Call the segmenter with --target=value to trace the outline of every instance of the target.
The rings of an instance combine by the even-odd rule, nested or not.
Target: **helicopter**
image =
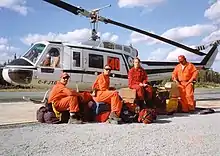
[[[42,0],[55,6],[63,9],[71,13],[89,18],[92,25],[92,34],[90,39],[81,43],[73,44],[57,41],[41,41],[33,43],[26,53],[19,58],[12,61],[3,68],[2,75],[5,81],[13,85],[38,87],[49,88],[56,83],[62,71],[70,74],[70,78],[68,86],[74,89],[87,90],[91,90],[92,83],[94,82],[98,74],[102,72],[105,64],[109,64],[111,66],[112,70],[110,78],[111,85],[118,89],[128,86],[128,73],[130,68],[133,67],[133,59],[138,56],[138,50],[132,46],[123,45],[112,42],[101,40],[97,32],[97,28],[98,22],[102,22],[106,24],[110,24],[134,31],[144,35],[146,35],[161,41],[183,49],[200,56],[205,56],[200,63],[192,63],[199,69],[207,69],[211,67],[218,53],[218,46],[220,43],[220,39],[209,44],[196,47],[195,49],[171,40],[119,22],[98,15],[100,10],[111,6],[109,5],[89,11],[81,7],[77,7],[60,0]],[[153,82],[170,78],[172,71],[179,62],[169,62],[147,61],[141,60],[141,65],[147,73],[148,75],[149,82]],[[200,51],[210,48],[207,54]]]

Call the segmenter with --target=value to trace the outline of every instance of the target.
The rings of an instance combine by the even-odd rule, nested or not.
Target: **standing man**
[[[179,63],[175,68],[172,74],[172,80],[178,84],[179,84],[180,98],[181,96],[182,111],[185,112],[190,112],[195,110],[194,99],[194,92],[193,81],[195,81],[196,80],[198,75],[198,71],[194,65],[192,63],[188,62],[187,61],[184,55],[180,55],[178,58]]]
[[[78,93],[66,87],[67,84],[70,77],[66,72],[65,72],[61,74],[60,81],[57,81],[56,86],[55,84],[50,92],[48,100],[48,103],[52,103],[53,101],[56,110],[60,112],[64,111],[69,110],[70,114],[70,116],[69,123],[74,124],[72,123],[79,124],[77,123],[82,123],[81,116],[79,110],[79,103],[82,101],[83,97]]]
[[[134,67],[133,67],[129,70],[128,77],[129,84],[128,85],[130,89],[135,89],[137,93],[137,98],[138,100],[142,100],[146,102],[147,104],[147,101],[152,99],[152,88],[149,84],[148,86],[148,77],[146,72],[140,65],[140,60],[139,58],[135,58],[134,61]]]
[[[96,95],[93,97],[94,101],[99,102],[103,102],[111,105],[111,112],[109,116],[109,119],[112,120],[119,121],[122,119],[120,118],[119,117],[121,112],[122,106],[122,102],[120,99],[119,95],[117,91],[113,90],[110,89],[110,77],[111,68],[109,65],[105,65],[104,70],[104,72],[99,75],[98,76],[94,83],[92,87],[92,89],[96,91]]]

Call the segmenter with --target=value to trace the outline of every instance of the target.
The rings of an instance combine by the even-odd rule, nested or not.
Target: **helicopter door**
[[[82,59],[83,57],[82,49],[75,48],[71,48],[70,52],[71,58],[70,56],[71,61],[70,59],[71,77],[70,79],[71,81],[70,87],[74,89],[76,89],[76,84],[78,85],[79,89],[83,89],[83,88],[82,84],[83,86],[82,80],[83,76],[82,75],[84,74],[82,74],[84,70],[83,68],[84,66]]]
[[[39,64],[37,75],[38,81],[37,80],[38,85],[47,87],[48,86],[55,84],[56,81],[59,80],[60,75],[62,71],[62,55],[63,54],[62,51],[63,47],[60,45],[49,45],[45,52],[42,56],[38,64]]]
[[[85,74],[83,74],[83,81],[88,88],[89,89],[91,89],[91,87],[97,77],[98,74],[103,71],[104,63],[104,58],[103,53],[91,50],[83,50],[84,58],[84,64]]]

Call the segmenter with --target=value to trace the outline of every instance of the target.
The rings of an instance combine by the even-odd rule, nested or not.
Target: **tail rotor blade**
[[[214,41],[208,44],[201,45],[196,47],[196,49],[201,50],[205,50],[209,47],[213,46],[214,45],[220,45],[220,40],[215,40],[217,41]]]

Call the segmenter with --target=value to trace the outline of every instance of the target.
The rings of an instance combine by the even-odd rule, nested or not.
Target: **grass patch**
[[[205,83],[197,83],[195,84],[195,88],[220,88],[220,84],[219,83],[207,82]]]
[[[48,90],[46,89],[41,89],[35,88],[25,89],[19,88],[21,89],[15,88],[12,88],[8,89],[0,89],[0,92],[45,92]]]

